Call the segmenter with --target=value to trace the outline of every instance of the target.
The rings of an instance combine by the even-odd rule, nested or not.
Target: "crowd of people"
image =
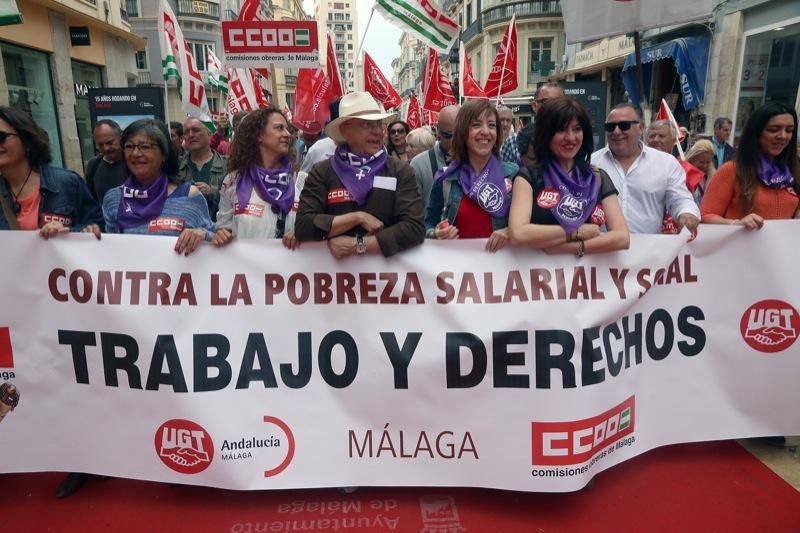
[[[305,241],[324,241],[335,259],[367,254],[393,255],[433,239],[482,238],[491,254],[509,245],[577,256],[628,249],[631,233],[655,234],[697,230],[699,223],[739,225],[751,231],[762,228],[766,220],[799,218],[800,169],[796,110],[777,102],[766,103],[749,116],[736,151],[728,144],[732,123],[725,117],[715,120],[713,138],[694,141],[682,159],[674,154],[679,133],[670,121],[654,121],[647,128],[640,108],[627,102],[614,106],[605,119],[606,147],[595,150],[592,124],[585,108],[554,83],[546,83],[532,97],[533,121],[514,132],[511,108],[479,99],[441,109],[436,127],[410,128],[363,91],[350,93],[331,105],[331,120],[322,132],[304,132],[300,138],[282,110],[272,107],[234,116],[231,129],[223,114],[213,134],[198,118],[167,124],[153,119],[137,120],[123,130],[112,120],[98,120],[93,131],[97,154],[86,166],[85,179],[74,171],[51,166],[51,149],[46,136],[26,112],[0,106],[0,229],[38,231],[45,240],[66,232],[117,233],[175,236],[169,242],[177,253],[189,255],[204,241],[221,248],[238,239],[280,239],[292,251]],[[63,496],[75,491],[86,478],[74,474],[58,492]]]

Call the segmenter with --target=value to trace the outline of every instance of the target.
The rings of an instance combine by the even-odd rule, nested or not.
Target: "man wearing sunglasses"
[[[433,148],[415,156],[410,163],[415,172],[418,188],[423,200],[424,208],[423,213],[426,208],[433,182],[433,178],[438,170],[445,167],[450,161],[450,151],[455,123],[460,106],[452,105],[444,108],[440,111],[438,127],[436,135],[437,141]]]
[[[641,110],[632,104],[624,103],[614,107],[608,116],[605,125],[607,146],[592,154],[592,164],[607,171],[619,193],[620,203],[631,233],[660,234],[665,213],[670,213],[681,230],[684,226],[692,232],[698,226],[700,214],[698,207],[686,186],[685,172],[674,157],[644,145],[642,139],[644,128]]]

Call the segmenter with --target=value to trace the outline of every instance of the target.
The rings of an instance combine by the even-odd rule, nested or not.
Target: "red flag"
[[[429,125],[433,125],[438,124],[439,117],[439,113],[427,110],[424,110],[423,113],[425,121],[425,124]]]
[[[468,97],[487,98],[487,94],[474,78],[469,58],[466,54],[463,43],[461,41],[459,50],[460,58],[460,85],[461,95],[464,97]]]
[[[266,13],[261,8],[261,0],[245,0],[241,6],[237,21],[261,21],[270,20]],[[254,70],[266,79],[269,79],[269,69],[265,68],[259,68]]]
[[[386,110],[399,106],[403,101],[392,85],[386,78],[374,60],[365,52],[364,67],[365,91],[367,91],[381,103]]]
[[[330,82],[330,86],[331,100],[342,97],[345,93],[339,68],[338,61],[335,54],[333,46],[333,40],[328,33],[327,60],[327,67],[326,65],[327,76]]]
[[[421,120],[420,106],[416,95],[412,93],[409,103],[408,111],[407,113],[406,122],[411,130],[419,128],[422,125]]]
[[[483,90],[490,98],[494,98],[512,91],[518,88],[517,67],[517,34],[515,20],[514,14],[507,28]]]
[[[423,109],[438,112],[443,108],[449,105],[454,105],[456,101],[449,81],[441,68],[437,51],[430,47],[425,70],[425,75],[423,83],[425,88],[425,92],[423,100]]]
[[[306,132],[318,132],[322,130],[326,122],[330,117],[330,111],[328,105],[330,101],[330,82],[320,68],[300,68],[298,74],[296,85],[294,110],[292,114],[292,123],[300,129]]]
[[[684,140],[685,134],[681,130],[668,105],[665,100],[662,98],[660,106],[655,118],[655,120],[667,120],[671,122],[676,133],[678,137],[676,140],[676,144],[678,144]]]

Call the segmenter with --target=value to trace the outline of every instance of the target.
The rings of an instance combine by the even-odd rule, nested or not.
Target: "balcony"
[[[151,86],[151,74],[149,70],[139,70],[137,74],[137,79],[136,86]]]
[[[467,44],[470,40],[478,35],[483,31],[483,26],[482,19],[479,15],[477,19],[468,25],[466,29],[461,33],[460,40]]]
[[[229,21],[233,21],[238,20],[238,16],[236,12],[230,9],[226,9],[225,11],[225,15],[224,20]]]
[[[288,74],[284,76],[286,86],[287,85],[296,85],[297,81],[297,75],[288,75]]]
[[[178,0],[177,11],[178,16],[198,18],[219,21],[220,19],[220,7],[218,3],[210,2],[203,0]]]
[[[127,17],[139,17],[138,4],[137,0],[126,0],[124,10],[127,11]],[[122,18],[126,21],[127,19]],[[121,6],[121,10],[123,9]]]
[[[127,23],[129,23],[129,17],[128,13],[124,8],[120,7],[120,14],[121,20]]]
[[[485,26],[498,22],[510,20],[514,13],[517,19],[549,17],[560,17],[562,13],[560,2],[559,0],[526,0],[522,1],[504,3],[484,9],[482,14],[483,24]]]

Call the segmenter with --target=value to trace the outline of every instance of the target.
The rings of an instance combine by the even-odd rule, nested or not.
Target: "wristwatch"
[[[361,255],[365,254],[367,248],[363,235],[359,234],[356,237],[356,254]]]

